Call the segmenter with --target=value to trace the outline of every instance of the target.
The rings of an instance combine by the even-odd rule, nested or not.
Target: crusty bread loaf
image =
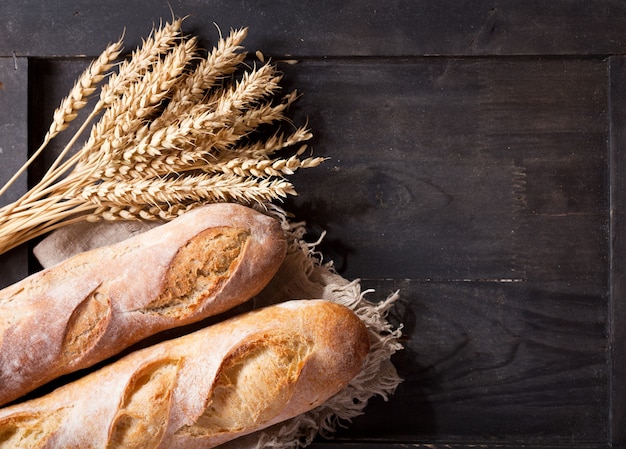
[[[0,448],[105,448],[178,449],[209,448],[293,417],[316,407],[340,390],[360,371],[369,349],[369,337],[365,326],[353,312],[344,306],[321,300],[295,300],[237,316],[182,337],[157,344],[133,353],[45,396],[0,410]]]
[[[192,210],[171,222],[119,243],[80,254],[51,268],[44,270],[0,291],[0,404],[5,404],[61,375],[90,366],[157,332],[191,323],[225,311],[249,299],[260,291],[276,273],[286,253],[286,242],[279,221],[244,206],[232,204],[213,204]]]

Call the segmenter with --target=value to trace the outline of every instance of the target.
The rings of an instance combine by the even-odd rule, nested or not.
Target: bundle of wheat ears
[[[18,200],[0,209],[0,253],[64,225],[85,220],[173,219],[190,208],[209,202],[232,201],[244,203],[264,203],[296,194],[294,187],[287,179],[296,169],[319,166],[322,157],[302,157],[311,134],[307,128],[293,126],[284,114],[297,97],[297,93],[280,94],[280,75],[274,65],[261,62],[258,67],[246,63],[246,54],[241,45],[247,33],[247,29],[233,30],[204,55],[195,37],[184,36],[180,19],[161,25],[127,58],[121,60],[122,39],[108,46],[102,54],[86,68],[54,114],[53,122],[40,147],[29,160],[0,191],[1,196],[57,135],[92,101],[93,107],[83,122],[40,181]],[[280,156],[279,150],[299,146],[290,156]]]

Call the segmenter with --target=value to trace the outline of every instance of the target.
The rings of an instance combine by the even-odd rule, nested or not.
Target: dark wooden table
[[[126,48],[133,48],[161,18],[190,14],[184,27],[210,43],[216,36],[216,28],[251,27],[245,48],[275,59],[296,59],[297,65],[282,64],[286,86],[301,90],[295,121],[307,119],[315,135],[313,151],[330,159],[320,168],[302,172],[293,179],[301,195],[284,206],[309,223],[312,238],[327,230],[322,249],[346,278],[359,278],[381,298],[399,288],[402,298],[392,319],[404,323],[405,349],[393,359],[405,380],[388,403],[378,399],[333,441],[315,443],[320,448],[480,447],[625,448],[626,302],[626,1],[527,0],[523,1],[265,1],[79,1],[24,0],[0,2],[0,183],[5,182],[39,143],[55,108],[89,60],[126,29]],[[26,246],[0,257],[0,283],[6,285],[37,269]],[[28,188],[24,178],[1,201],[2,205]]]

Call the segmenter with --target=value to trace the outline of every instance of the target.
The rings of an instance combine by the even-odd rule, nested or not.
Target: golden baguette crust
[[[61,387],[45,396],[0,410],[0,448],[107,448],[178,449],[209,448],[293,417],[314,408],[342,389],[361,369],[369,348],[369,337],[365,326],[355,314],[346,307],[322,300],[295,300],[234,317],[191,334],[137,351],[74,382]]]
[[[0,405],[13,400],[59,376],[90,366],[118,353],[129,346],[160,331],[188,324],[222,312],[242,303],[258,293],[276,273],[286,254],[286,239],[278,221],[244,206],[233,204],[214,204],[197,208],[168,223],[119,243],[80,254],[0,291]]]

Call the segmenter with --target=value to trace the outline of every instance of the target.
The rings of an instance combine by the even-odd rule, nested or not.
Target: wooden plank
[[[609,112],[610,128],[610,175],[611,197],[611,224],[610,287],[611,291],[610,312],[610,319],[608,323],[611,377],[609,385],[611,401],[610,411],[611,421],[610,426],[611,436],[610,440],[617,448],[626,440],[626,382],[626,330],[623,324],[626,320],[626,245],[626,154],[624,150],[626,143],[626,94],[624,88],[626,84],[626,62],[622,56],[610,59],[610,73],[611,107]]]
[[[315,152],[330,158],[321,169],[301,172],[294,179],[302,196],[289,204],[315,230],[328,230],[328,240],[323,248],[345,276],[370,278],[519,281],[527,279],[605,282],[607,276],[608,188],[607,183],[606,66],[603,60],[463,59],[427,59],[398,61],[309,61],[284,71],[303,92],[300,104],[318,138],[312,145]]]
[[[332,440],[333,441],[317,441],[308,447],[311,449],[405,449],[409,448],[414,449],[538,449],[536,448],[547,449],[615,449],[617,446],[608,446],[604,444],[595,444],[572,442],[573,443],[544,446],[546,445],[524,444],[488,443],[483,444],[463,443],[459,443],[447,441],[443,441],[439,443],[400,443],[396,442],[392,443],[371,441],[365,442],[340,442]]]
[[[175,14],[181,16],[189,15],[186,24],[188,30],[216,34],[214,22],[224,30],[234,27],[251,26],[249,48],[277,57],[311,57],[393,55],[552,55],[623,54],[626,43],[626,4],[609,0],[596,0],[581,2],[527,0],[523,2],[507,0],[484,2],[476,0],[413,1],[409,0],[345,2],[312,0],[298,2],[297,6],[286,0],[268,2],[242,1],[237,3],[218,1],[202,2],[183,0],[172,3],[153,0],[139,4],[122,0],[95,2],[88,0],[72,1],[25,0],[18,2],[0,2],[0,36],[0,55],[9,56],[15,51],[19,56],[98,55],[107,43],[117,39],[125,29],[129,48],[137,44],[149,31],[152,25]]]
[[[3,186],[24,163],[27,159],[28,143],[27,116],[28,94],[28,61],[23,58],[0,58],[0,186]],[[15,282],[28,274],[27,251],[25,247],[21,247],[0,256],[0,288]],[[0,207],[18,199],[27,189],[27,181],[26,176],[22,176],[0,199]]]
[[[554,447],[580,444],[589,447],[607,447],[608,370],[605,334],[607,307],[605,287],[591,284],[543,283],[435,282],[363,280],[363,286],[375,289],[379,296],[400,288],[403,300],[392,315],[392,320],[404,323],[405,349],[395,356],[394,361],[404,381],[388,402],[374,399],[363,414],[336,436],[341,441],[415,442],[433,444],[451,442],[498,447],[497,443],[519,447]]]

